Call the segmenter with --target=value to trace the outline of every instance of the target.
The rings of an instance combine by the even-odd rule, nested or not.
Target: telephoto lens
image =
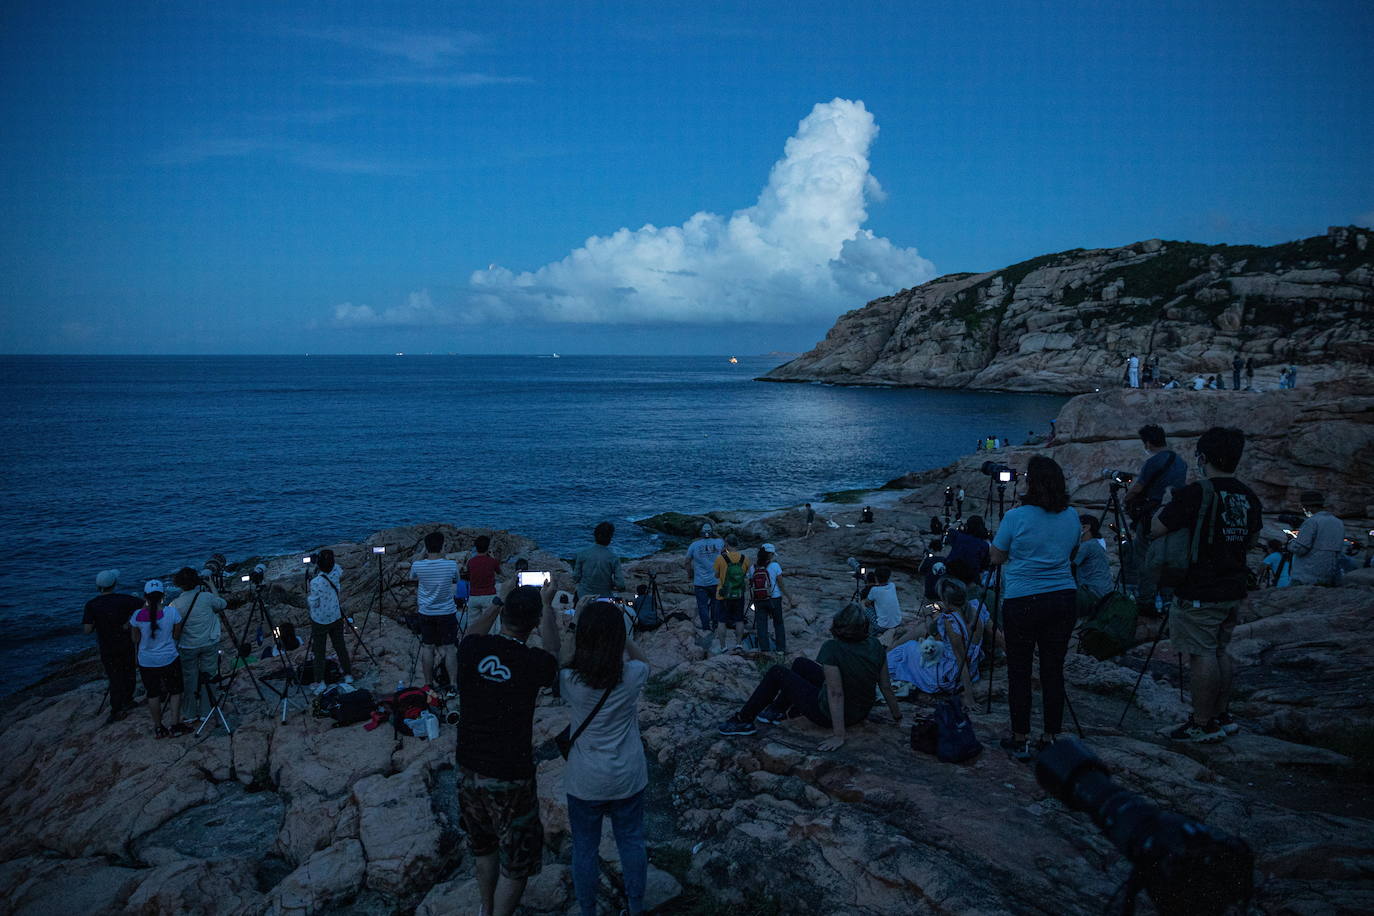
[[[455,711],[449,711],[444,715],[443,720],[447,725],[456,725],[459,720],[459,714]]]

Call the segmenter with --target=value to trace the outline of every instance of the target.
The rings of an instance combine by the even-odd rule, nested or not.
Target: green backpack
[[[732,562],[727,552],[722,554],[726,559],[727,564],[721,588],[721,598],[726,599],[738,599],[744,596],[745,579],[744,562],[743,554],[737,554],[738,561]]]
[[[1197,563],[1201,547],[1214,530],[1218,503],[1213,484],[1204,478],[1200,482],[1201,500],[1195,523],[1191,528],[1183,527],[1151,542],[1147,557],[1147,563],[1158,569],[1158,580],[1161,586],[1177,587],[1187,580],[1189,569]]]

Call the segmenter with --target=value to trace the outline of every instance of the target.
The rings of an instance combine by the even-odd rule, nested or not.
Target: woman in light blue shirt
[[[1046,456],[1031,457],[1026,471],[1027,491],[1020,506],[1006,513],[990,549],[990,563],[1003,566],[1003,596],[1002,615],[1006,641],[1011,737],[1001,742],[1016,760],[1030,761],[1036,752],[1029,741],[1033,655],[1039,650],[1043,707],[1044,733],[1040,746],[1056,740],[1062,728],[1064,697],[1063,663],[1076,618],[1076,585],[1069,560],[1080,537],[1080,519],[1069,507],[1065,478],[1060,465]]]

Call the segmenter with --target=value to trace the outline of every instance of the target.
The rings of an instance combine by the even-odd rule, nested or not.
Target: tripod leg
[[[375,667],[380,667],[379,663],[369,647],[364,643],[359,628],[355,627],[351,621],[346,617],[341,619],[343,619],[352,632],[355,637],[356,641],[355,649],[361,647]]]
[[[1064,694],[1065,703],[1069,711],[1071,717],[1074,723],[1075,729],[1080,739],[1085,739],[1085,735],[1075,711],[1066,687]]]
[[[1126,702],[1118,722],[1118,728],[1123,727],[1125,718],[1129,711],[1150,663],[1165,630],[1166,618],[1162,620],[1148,652],[1140,673]]]

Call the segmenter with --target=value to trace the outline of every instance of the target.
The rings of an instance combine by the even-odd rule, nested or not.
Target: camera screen
[[[546,571],[542,572],[522,572],[518,573],[518,586],[532,586],[541,587],[550,581],[550,573]]]
[[[1013,473],[1009,470],[1006,470],[998,472],[998,478],[999,482],[1007,483],[1012,481]]]
[[[304,556],[306,557],[302,557],[302,563],[307,564],[311,563],[313,557],[309,556]]]
[[[372,547],[372,553],[377,554],[384,554],[386,550],[385,546]]]

